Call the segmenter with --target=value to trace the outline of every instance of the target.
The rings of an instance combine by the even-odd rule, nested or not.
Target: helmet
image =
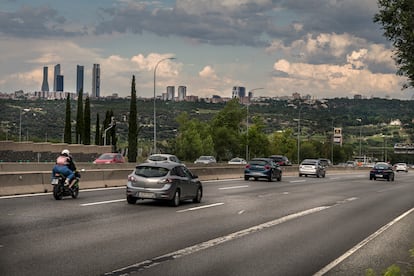
[[[64,155],[70,156],[68,155],[70,155],[70,151],[67,149],[63,149],[65,150],[62,150],[61,154]]]

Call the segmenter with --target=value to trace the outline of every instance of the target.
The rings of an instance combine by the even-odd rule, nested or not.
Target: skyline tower
[[[58,64],[54,66],[54,73],[53,86],[53,90],[54,92],[58,91],[57,88],[57,76],[60,75],[61,75],[61,69],[60,64]]]
[[[85,93],[84,88],[84,66],[78,65],[77,66],[77,71],[76,69],[77,74],[76,87],[76,92],[78,96],[80,91],[82,88],[83,93]]]
[[[183,101],[185,99],[187,92],[187,87],[185,86],[179,86],[178,89],[178,101]]]
[[[56,92],[63,92],[64,90],[64,76],[62,75],[57,75],[56,82]]]
[[[100,65],[98,64],[93,64],[92,79],[92,94],[91,96],[95,98],[99,98],[100,96]]]
[[[166,91],[167,89],[167,100],[169,100],[174,101],[175,95],[175,86],[167,86]]]
[[[43,80],[41,88],[42,93],[43,92],[49,92],[48,77],[48,67],[46,66],[44,67],[43,68]]]

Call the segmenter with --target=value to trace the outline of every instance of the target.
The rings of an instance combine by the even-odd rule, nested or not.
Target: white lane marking
[[[107,201],[96,202],[88,203],[80,204],[80,206],[88,206],[99,205],[103,204],[114,203],[123,201],[127,202],[126,201],[125,197],[124,199],[111,200]]]
[[[338,258],[329,264],[313,275],[314,276],[321,276],[325,274],[335,267],[340,263],[349,257],[368,243],[374,239],[400,220],[407,216],[412,212],[414,212],[414,208],[412,208],[382,227],[378,230],[362,241],[348,251]]]
[[[236,186],[222,187],[218,189],[220,190],[224,190],[233,189],[246,188],[250,186],[247,185],[244,185],[240,186]]]
[[[195,207],[190,208],[177,211],[177,213],[192,211],[202,209],[214,207],[219,206],[225,204],[223,203],[216,203],[208,205],[207,205]]]
[[[297,218],[319,212],[331,207],[333,206],[321,206],[292,214],[264,223],[242,230],[204,242],[173,252],[147,260],[122,268],[103,274],[106,275],[127,275],[150,268],[165,262],[183,257],[197,252],[202,250],[207,249],[238,238],[272,227]]]
[[[240,215],[244,213],[245,211],[246,210],[241,210],[237,213]]]
[[[292,180],[294,181],[289,181],[289,183],[299,183],[306,182],[306,180]]]

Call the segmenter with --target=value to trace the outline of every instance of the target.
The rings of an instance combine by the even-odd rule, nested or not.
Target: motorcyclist
[[[74,179],[75,178],[80,178],[80,174],[77,170],[76,166],[73,160],[73,158],[70,154],[70,151],[67,149],[63,149],[61,153],[62,156],[67,157],[67,163],[66,165],[75,175]],[[73,181],[71,181],[69,185],[69,188],[71,188],[73,184]]]
[[[68,167],[69,163],[69,159],[65,151],[65,149],[57,158],[56,163],[52,170],[52,177],[54,177],[56,173],[58,173],[62,175],[66,178],[65,183],[65,185],[69,185],[69,188],[75,178],[75,175],[73,171]]]

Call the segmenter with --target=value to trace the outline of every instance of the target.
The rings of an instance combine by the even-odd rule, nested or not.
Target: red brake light
[[[271,168],[270,167],[269,165],[265,165],[265,167],[263,167],[267,170]]]
[[[247,169],[250,168],[250,164],[248,164],[244,167]]]
[[[131,176],[128,176],[128,181],[134,182],[135,181],[136,181],[135,177]]]

